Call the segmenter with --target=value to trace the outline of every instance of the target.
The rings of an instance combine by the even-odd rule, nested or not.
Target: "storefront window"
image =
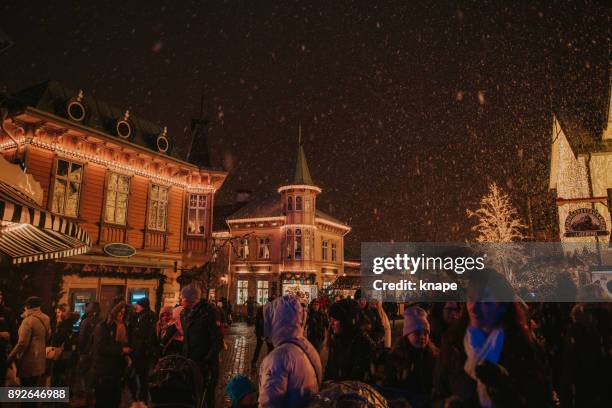
[[[266,303],[268,298],[269,298],[269,294],[268,281],[257,281],[257,302],[262,305]]]
[[[245,304],[245,303],[248,298],[248,281],[246,280],[238,280],[237,283],[237,290],[236,303],[237,305],[241,305]]]
[[[333,242],[331,244],[331,260],[335,262],[336,260],[337,262],[337,243]]]
[[[166,223],[168,199],[168,189],[169,188],[157,185],[152,185],[149,202],[148,221],[148,227],[153,230],[164,231],[166,230]]]
[[[105,205],[104,220],[105,222],[114,224],[125,225],[127,217],[127,208],[130,184],[130,178],[127,176],[114,173],[110,173],[107,180],[106,201]]]
[[[268,237],[260,237],[258,240],[258,259],[269,259],[270,257],[270,238]]]
[[[327,260],[328,258],[328,241],[326,240],[322,240],[322,260]]]
[[[207,197],[205,195],[195,194],[190,194],[189,204],[188,219],[188,234],[193,235],[204,235],[205,232],[206,218]]]
[[[82,165],[64,160],[58,158],[54,177],[52,203],[52,212],[72,217],[77,217],[82,183]]]

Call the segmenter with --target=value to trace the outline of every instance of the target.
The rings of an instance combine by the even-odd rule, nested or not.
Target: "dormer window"
[[[302,211],[303,207],[302,206],[302,198],[301,196],[297,196],[296,198],[295,207],[296,211]]]

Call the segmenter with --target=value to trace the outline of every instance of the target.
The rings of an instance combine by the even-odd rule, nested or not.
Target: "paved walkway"
[[[250,363],[255,349],[256,341],[254,330],[254,326],[248,326],[243,322],[238,322],[226,329],[225,341],[228,347],[223,353],[222,358],[219,383],[216,392],[216,407],[229,407],[231,404],[225,394],[225,387],[229,380],[236,374],[243,374],[249,376],[256,386],[258,382],[256,372],[251,372]],[[265,344],[260,353],[260,362],[265,354]]]

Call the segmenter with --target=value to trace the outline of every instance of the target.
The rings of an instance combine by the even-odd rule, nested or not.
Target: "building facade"
[[[166,129],[84,94],[67,89],[55,82],[47,82],[14,94],[3,102],[7,115],[2,119],[6,133],[0,141],[0,153],[14,162],[20,163],[43,188],[43,208],[73,221],[88,232],[92,248],[88,253],[54,261],[54,268],[62,277],[63,303],[67,303],[77,310],[90,300],[99,300],[104,312],[117,297],[132,301],[148,296],[152,305],[175,304],[179,287],[176,278],[183,265],[202,261],[206,257],[211,233],[214,196],[226,177],[225,172],[189,163],[187,157],[178,151]]]
[[[279,187],[276,192],[265,194],[248,201],[233,213],[226,217],[227,230],[225,234],[231,241],[231,245],[227,245],[230,262],[228,270],[228,292],[230,300],[239,307],[251,297],[260,304],[265,303],[269,296],[295,293],[305,297],[308,301],[317,296],[319,290],[327,287],[339,276],[344,275],[344,237],[350,230],[349,226],[317,209],[317,199],[322,190],[312,181],[302,146],[299,146],[295,175],[291,184]],[[223,232],[215,232],[219,239],[223,239]]]
[[[560,241],[572,243],[590,243],[598,249],[599,265],[591,269],[591,279],[600,283],[610,292],[608,281],[612,283],[612,249],[610,245],[610,237],[612,202],[612,118],[611,87],[606,91],[605,103],[593,111],[568,107],[557,108],[553,118],[550,188],[556,191],[559,220]]]

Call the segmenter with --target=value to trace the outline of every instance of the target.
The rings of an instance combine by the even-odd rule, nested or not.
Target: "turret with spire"
[[[285,260],[293,262],[298,261],[302,263],[307,262],[313,259],[314,232],[316,205],[316,197],[322,191],[319,187],[315,185],[311,177],[302,143],[301,130],[301,125],[298,132],[298,149],[294,177],[291,183],[280,187],[278,191],[281,195],[281,200],[283,208],[283,212],[286,216],[286,226],[285,230],[287,235],[285,249]],[[300,242],[301,250],[299,251],[301,259],[296,259],[295,252],[296,241]],[[300,240],[295,239],[296,236],[301,236]]]

